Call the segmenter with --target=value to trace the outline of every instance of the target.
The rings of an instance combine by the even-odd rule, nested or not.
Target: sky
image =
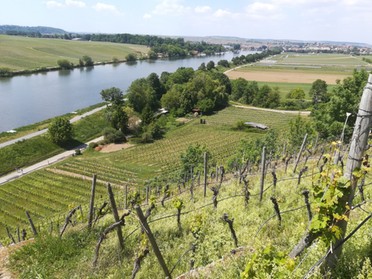
[[[225,36],[262,39],[334,41],[359,42],[372,44],[372,0],[258,0],[254,1],[246,0],[122,0],[0,0],[0,25],[45,26],[60,28],[70,32],[109,33],[124,33],[175,36]]]

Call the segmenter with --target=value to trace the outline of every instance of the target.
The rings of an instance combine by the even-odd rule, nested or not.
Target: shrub
[[[126,140],[125,136],[122,131],[114,129],[115,128],[110,127],[103,129],[103,134],[105,143],[116,143],[125,142]]]
[[[136,55],[135,55],[131,53],[126,56],[126,61],[128,62],[132,62],[137,60],[137,59]]]
[[[58,66],[62,69],[72,69],[73,67],[73,63],[70,62],[66,59],[61,59],[57,61]]]

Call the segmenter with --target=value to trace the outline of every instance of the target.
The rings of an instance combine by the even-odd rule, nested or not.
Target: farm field
[[[268,112],[230,106],[214,115],[205,117],[207,124],[199,124],[199,119],[195,119],[186,124],[167,133],[165,138],[150,144],[140,145],[112,153],[87,152],[82,156],[77,156],[62,162],[42,172],[51,177],[55,176],[62,181],[60,185],[68,185],[72,179],[81,183],[86,182],[93,174],[97,174],[99,181],[108,182],[123,189],[123,185],[128,185],[130,189],[137,188],[142,190],[147,180],[157,177],[160,179],[167,178],[180,168],[180,154],[185,151],[190,144],[203,144],[210,150],[214,159],[220,164],[224,164],[229,156],[233,155],[241,139],[252,139],[262,136],[262,132],[233,131],[231,127],[239,121],[249,121],[262,123],[274,129],[281,130],[287,126],[288,121],[295,118],[297,114],[286,114],[278,112]],[[0,220],[8,220],[7,225],[13,228],[20,224],[24,225],[24,212],[20,210],[16,212],[10,217],[6,217],[8,209],[4,208],[5,204],[0,203]],[[56,212],[65,213],[67,203],[64,207],[59,205],[48,212],[38,213],[40,218],[51,218]],[[21,182],[13,181],[1,186],[12,191]],[[41,191],[34,191],[37,196],[37,202],[42,204],[44,199]],[[23,203],[20,197],[15,196],[12,201],[17,206]],[[49,185],[46,180],[47,186],[54,189],[52,178]],[[0,192],[0,199],[6,199],[5,193]],[[0,229],[0,238],[4,236],[4,229]],[[27,174],[21,181],[29,179]],[[56,187],[56,196],[59,191]],[[85,199],[84,204],[89,203]]]
[[[309,92],[311,88],[311,84],[309,83],[296,83],[276,82],[268,82],[264,81],[262,82],[258,81],[258,84],[261,88],[263,85],[267,85],[271,87],[271,88],[278,87],[280,91],[281,97],[282,98],[286,98],[286,96],[291,90],[299,88],[303,89],[305,93],[305,99],[311,100],[310,99]],[[328,84],[327,90],[330,92],[336,86],[333,84]]]
[[[78,64],[80,58],[85,55],[89,56],[96,62],[107,62],[112,61],[114,57],[120,60],[124,60],[129,53],[134,53],[140,56],[147,54],[149,49],[146,46],[100,42],[72,41],[57,39],[47,39],[33,38],[14,36],[0,35],[0,64],[0,68],[8,68],[13,71],[28,70],[44,67],[56,67],[59,59],[67,59],[74,64]]]
[[[355,56],[336,54],[304,54],[285,53],[268,58],[253,65],[241,67],[227,72],[226,73],[232,80],[241,77],[250,80],[254,80],[261,83],[275,84],[280,88],[285,88],[292,87],[296,84],[303,84],[300,86],[306,93],[313,82],[317,79],[325,80],[330,86],[335,85],[337,80],[341,80],[351,75],[354,69],[371,69],[372,65],[364,61],[362,56]]]

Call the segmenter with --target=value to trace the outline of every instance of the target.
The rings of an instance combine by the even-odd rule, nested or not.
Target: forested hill
[[[43,35],[46,34],[46,35],[53,34],[66,34],[67,32],[61,29],[57,28],[41,26],[31,27],[27,26],[7,25],[0,25],[0,34],[7,34],[11,35],[20,34],[39,33]]]

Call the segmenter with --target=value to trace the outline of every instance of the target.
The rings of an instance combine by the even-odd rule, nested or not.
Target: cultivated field
[[[241,77],[250,80],[255,80],[259,82],[265,82],[276,83],[280,87],[288,87],[288,84],[310,84],[317,79],[325,80],[329,85],[335,85],[337,80],[341,80],[351,75],[354,69],[371,69],[372,65],[362,60],[362,56],[356,56],[336,54],[304,54],[284,53],[259,62],[253,65],[237,68],[226,73],[230,78],[235,79]]]
[[[254,110],[243,108],[230,107],[211,116],[205,117],[207,124],[199,124],[199,119],[195,119],[180,127],[168,133],[165,138],[151,144],[139,145],[112,153],[87,152],[82,156],[74,157],[47,169],[6,184],[0,187],[0,201],[6,201],[0,203],[0,220],[4,220],[0,225],[0,238],[4,237],[6,225],[14,229],[18,226],[26,227],[26,217],[23,210],[29,210],[38,223],[45,223],[46,218],[52,218],[55,214],[64,213],[70,208],[80,204],[84,205],[88,204],[89,187],[90,183],[88,180],[93,174],[97,174],[99,182],[110,182],[120,190],[123,196],[123,185],[128,185],[130,189],[137,188],[142,190],[146,181],[155,177],[164,178],[178,170],[180,165],[180,154],[186,150],[189,145],[199,143],[207,147],[218,164],[225,164],[227,159],[233,155],[241,139],[252,139],[262,136],[262,132],[233,131],[231,127],[239,121],[249,121],[261,123],[278,130],[288,126],[288,121],[295,118],[297,114],[287,114],[280,112],[273,112]],[[30,207],[25,203],[21,188],[32,201]],[[11,210],[9,200],[17,210]],[[70,188],[75,189],[69,194]],[[75,191],[80,192],[74,195]]]
[[[320,73],[311,73],[300,71],[286,71],[288,70],[274,71],[266,70],[262,71],[254,70],[252,71],[248,68],[234,70],[228,73],[229,78],[233,79],[242,78],[249,80],[261,82],[291,83],[305,83],[310,84],[318,79],[326,80],[327,84],[336,84],[336,80],[341,80],[347,77],[347,75],[336,74]]]
[[[136,53],[139,57],[146,54],[150,50],[146,46],[100,42],[74,41],[55,39],[48,39],[32,38],[13,36],[0,35],[0,68],[8,68],[14,71],[23,70],[31,70],[43,67],[56,67],[59,59],[67,59],[76,65],[84,55],[91,56],[94,62],[107,62],[112,61],[114,57],[120,60],[124,60],[129,53]]]

